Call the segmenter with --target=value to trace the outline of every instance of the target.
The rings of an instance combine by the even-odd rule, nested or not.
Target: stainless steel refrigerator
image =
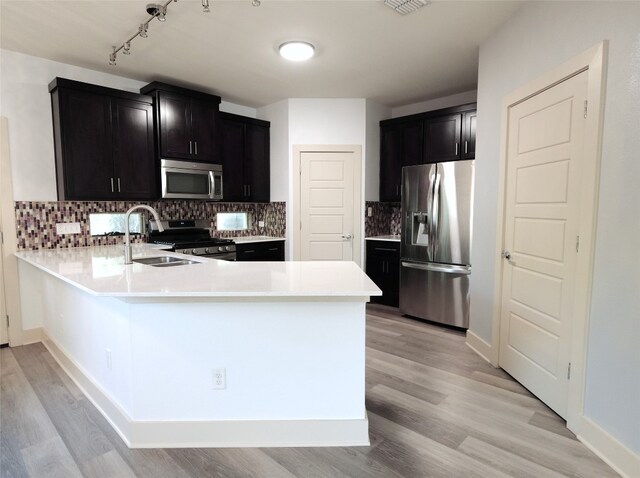
[[[415,317],[468,329],[469,317],[469,277],[471,273],[470,254],[472,235],[473,189],[474,179],[474,160],[403,167],[402,173],[402,221],[400,284],[400,312]]]

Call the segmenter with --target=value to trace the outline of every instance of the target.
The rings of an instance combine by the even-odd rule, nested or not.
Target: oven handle
[[[234,252],[229,252],[229,253],[202,255],[195,256],[198,257],[202,257],[227,261],[236,261],[236,253]]]

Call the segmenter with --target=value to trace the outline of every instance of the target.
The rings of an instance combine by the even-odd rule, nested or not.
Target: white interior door
[[[505,197],[504,248],[499,365],[560,415],[566,417],[568,397],[568,378],[576,261],[578,244],[579,196],[587,88],[587,72],[583,72],[544,91],[509,109],[507,144],[507,178]]]
[[[4,276],[4,271],[3,258],[4,254],[2,250],[2,244],[0,244],[0,344],[4,344],[8,343],[8,330],[6,316],[7,318],[6,301],[5,297]],[[1,220],[0,221],[0,236],[2,235]]]
[[[356,174],[355,156],[353,152],[335,151],[320,151],[316,152],[302,151],[300,155],[300,260],[311,261],[323,260],[342,261],[359,260],[354,257],[354,243],[359,231],[359,222],[355,213],[355,206],[359,199],[355,197],[355,182],[360,182],[360,176]]]

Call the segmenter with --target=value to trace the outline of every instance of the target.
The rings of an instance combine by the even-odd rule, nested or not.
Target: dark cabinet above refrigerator
[[[381,121],[380,150],[380,202],[399,202],[401,198],[401,167],[424,164],[471,159],[475,159],[476,103],[464,105]]]

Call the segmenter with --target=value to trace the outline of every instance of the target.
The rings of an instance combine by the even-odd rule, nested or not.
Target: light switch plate
[[[72,222],[70,223],[56,223],[56,235],[75,234],[81,234],[80,222]]]
[[[258,227],[263,228],[264,226],[264,221],[258,221]]]
[[[372,217],[372,207],[368,207],[367,210],[367,215],[368,217]]]

